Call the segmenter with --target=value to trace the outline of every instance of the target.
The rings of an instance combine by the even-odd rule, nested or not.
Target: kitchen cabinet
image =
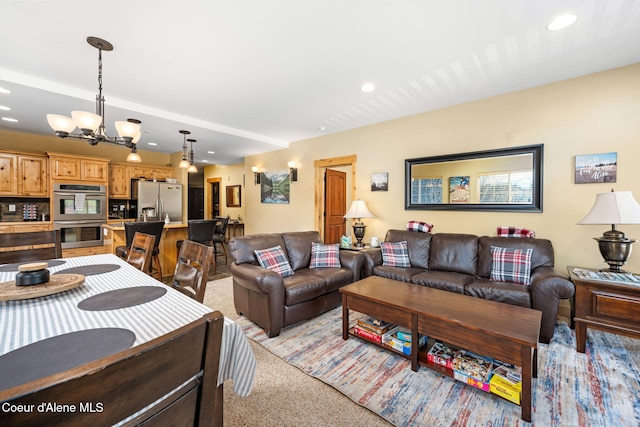
[[[48,170],[48,160],[46,156],[18,155],[18,194],[24,196],[47,197],[49,193]]]
[[[130,179],[143,178],[150,180],[154,180],[152,179],[163,181],[167,178],[175,178],[175,170],[171,167],[165,167],[146,165],[138,165],[136,166],[129,166],[130,174]]]
[[[49,153],[51,176],[52,180],[69,180],[79,182],[85,181],[96,182],[107,184],[108,180],[108,160],[106,159],[67,155],[54,153]]]
[[[0,225],[0,232],[5,233],[15,233],[28,232],[49,231],[53,230],[52,223],[48,222],[40,222],[36,223],[18,223],[4,224]]]
[[[0,152],[0,195],[7,196],[47,197],[49,193],[48,178],[48,160],[46,156],[34,154],[24,154],[17,152]]]
[[[129,199],[130,195],[130,170],[128,165],[124,164],[111,163],[109,166],[109,198],[116,198]]]

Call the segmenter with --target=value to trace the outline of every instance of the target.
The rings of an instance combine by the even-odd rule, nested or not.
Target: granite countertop
[[[124,226],[123,223],[113,223],[111,224],[103,224],[102,227],[109,230],[116,231],[120,231],[124,230]],[[173,229],[184,228],[188,227],[188,224],[187,224],[180,222],[170,222],[169,224],[165,224],[164,228],[167,229]]]

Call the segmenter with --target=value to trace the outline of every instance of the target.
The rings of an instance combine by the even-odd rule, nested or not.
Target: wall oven
[[[106,192],[106,186],[102,185],[82,184],[71,184],[55,183],[54,188],[54,202],[52,208],[52,214],[54,229],[61,232],[62,249],[93,246],[99,246],[103,244],[101,225],[106,224],[108,207]]]

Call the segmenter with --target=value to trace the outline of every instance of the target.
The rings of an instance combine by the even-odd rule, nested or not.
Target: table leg
[[[577,352],[584,353],[586,348],[586,338],[587,328],[586,324],[580,321],[575,321],[576,344],[576,348]]]
[[[419,342],[418,335],[418,318],[417,314],[413,314],[411,322],[412,324],[411,331],[412,335],[411,350],[411,367],[412,371],[417,372],[419,367],[418,364]]]
[[[348,299],[346,294],[343,294],[342,297],[342,336],[343,340],[347,340],[349,337],[348,331],[349,329],[349,318]]]
[[[524,345],[521,348],[522,370],[522,394],[521,409],[522,413],[521,418],[527,422],[531,422],[532,414],[532,410],[531,406],[532,402],[532,348]]]
[[[533,350],[533,355],[532,370],[532,374],[533,378],[537,378],[538,377],[537,372],[538,368],[537,357],[537,347],[534,347]]]

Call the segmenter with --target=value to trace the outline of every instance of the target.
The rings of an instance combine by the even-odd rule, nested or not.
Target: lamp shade
[[[102,117],[99,115],[83,111],[72,111],[72,118],[77,127],[82,130],[89,130],[92,132],[96,132],[101,124],[102,122]]]
[[[597,194],[595,202],[591,210],[578,224],[640,224],[640,206],[634,198],[630,191],[625,191],[602,193]]]
[[[359,199],[354,201],[353,201],[351,206],[347,213],[344,216],[344,218],[373,218],[374,216],[369,210],[367,206],[365,201]]]
[[[51,114],[47,114],[47,120],[52,129],[57,132],[71,133],[76,127],[75,122],[69,117],[61,115]]]

